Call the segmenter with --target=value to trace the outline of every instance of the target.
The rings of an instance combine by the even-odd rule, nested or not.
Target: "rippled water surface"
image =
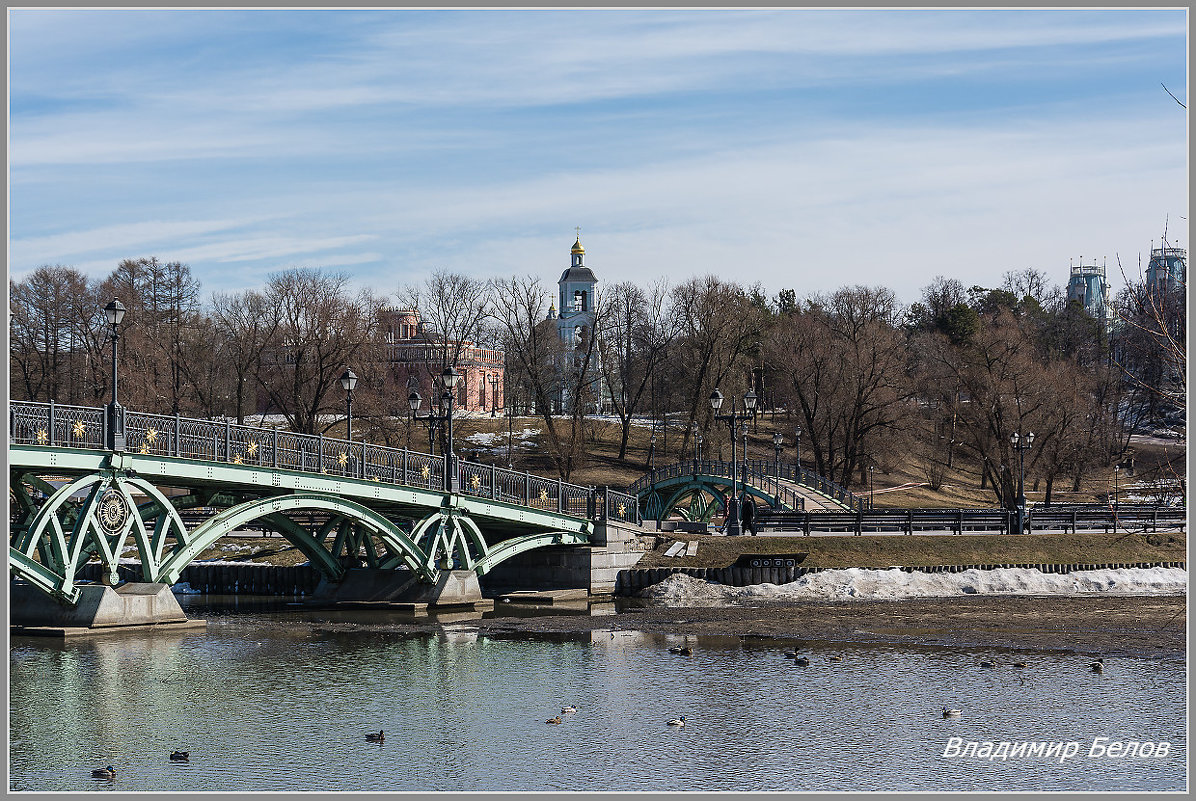
[[[796,667],[776,641],[720,637],[661,636],[610,630],[558,637],[488,637],[459,622],[440,634],[414,636],[376,630],[332,631],[303,610],[227,613],[202,609],[211,622],[207,633],[122,634],[63,643],[13,637],[10,658],[10,789],[18,790],[226,791],[239,790],[964,790],[1183,790],[1186,741],[1184,664],[1112,658],[1102,676],[1087,671],[1087,659],[1073,655],[938,648],[806,645],[809,667]],[[975,741],[1079,741],[1081,754],[1065,762],[1029,757],[1011,761],[942,758],[952,736]],[[1086,758],[1094,737],[1171,743],[1167,758]],[[118,772],[112,783],[90,778],[90,769],[112,764]],[[560,725],[545,725],[565,703],[580,708]],[[963,707],[959,720],[943,720],[942,705]],[[173,749],[190,750],[190,763],[170,763]],[[366,731],[386,731],[383,744],[365,742]],[[693,656],[674,656],[666,648],[687,643]],[[680,714],[690,722],[683,730],[665,724]],[[995,670],[977,666],[987,658],[999,662]]]

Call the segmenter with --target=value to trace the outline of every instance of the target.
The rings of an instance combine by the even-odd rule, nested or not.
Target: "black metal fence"
[[[793,513],[787,512],[762,512],[756,523],[756,531],[796,531],[808,536],[812,532],[844,532],[858,535],[874,533],[949,531],[954,534],[975,533],[1015,533],[1017,529],[1017,511],[998,509],[887,509],[870,511]],[[1133,531],[1154,532],[1162,528],[1186,530],[1186,510],[1181,507],[1153,507],[1139,506],[1099,507],[1033,507],[1027,510],[1024,533],[1039,531]]]

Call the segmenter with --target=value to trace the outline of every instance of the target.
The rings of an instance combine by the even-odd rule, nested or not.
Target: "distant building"
[[[558,333],[567,353],[567,364],[557,366],[562,370],[575,364],[578,356],[575,351],[584,345],[594,333],[595,292],[598,280],[592,270],[584,264],[585,252],[578,236],[571,250],[571,263],[558,280],[559,313],[556,302],[550,305],[548,318],[556,320]],[[590,371],[592,375],[591,394],[595,406],[587,411],[601,412],[605,406],[598,349],[594,349]],[[558,392],[558,411],[564,408],[569,400],[563,381]]]
[[[1067,290],[1067,300],[1078,302],[1091,317],[1102,321],[1108,321],[1108,296],[1109,290],[1105,265],[1083,265],[1082,258],[1080,265],[1072,265]]]
[[[417,310],[388,307],[382,310],[381,327],[386,349],[386,357],[398,385],[416,389],[424,399],[422,409],[426,410],[440,397],[439,376],[455,351],[460,347],[455,369],[461,375],[456,388],[456,408],[476,412],[503,411],[504,363],[505,353],[501,350],[485,348],[472,341],[446,341],[442,335],[428,329]],[[400,406],[407,405],[404,397],[398,401]]]
[[[1155,290],[1171,290],[1184,287],[1186,283],[1186,250],[1178,247],[1169,247],[1165,244],[1157,249],[1152,246],[1150,259],[1146,271],[1146,283],[1148,288]]]

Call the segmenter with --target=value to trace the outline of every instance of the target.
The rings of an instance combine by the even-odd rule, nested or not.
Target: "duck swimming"
[[[381,730],[377,733],[367,733],[365,736],[366,741],[373,742],[384,742],[384,731]]]
[[[680,727],[684,727],[686,724],[686,719],[684,715],[683,715],[678,718],[668,721],[667,725],[671,726]]]
[[[1093,673],[1102,674],[1103,672],[1103,660],[1098,659],[1098,660],[1090,664],[1090,669]]]
[[[980,667],[985,668],[995,668],[997,665],[995,661],[981,661],[979,664]]]
[[[549,724],[557,725],[562,723],[562,719],[559,715],[547,720],[546,723]]]
[[[810,660],[806,657],[802,656],[795,659],[795,664],[799,666],[807,666],[810,664]]]
[[[189,761],[189,751],[181,751],[175,750],[170,755],[170,761],[183,762]]]
[[[576,706],[568,705],[561,708],[561,713],[575,713],[577,710]]]
[[[942,709],[942,715],[944,719],[951,718],[956,718],[960,717],[962,713],[960,709],[950,709],[944,706]]]
[[[105,768],[97,769],[92,769],[91,774],[92,778],[112,779],[115,777],[116,773],[113,766],[110,765]]]

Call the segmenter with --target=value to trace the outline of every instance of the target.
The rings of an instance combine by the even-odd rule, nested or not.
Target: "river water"
[[[798,668],[776,641],[746,638],[651,635],[606,627],[579,635],[485,635],[463,620],[430,635],[387,630],[385,612],[325,614],[283,603],[226,605],[197,596],[186,600],[189,615],[210,620],[206,633],[127,633],[62,642],[24,637],[10,640],[10,789],[49,791],[294,791],[1141,790],[1186,789],[1185,666],[1182,662],[1117,658],[1098,676],[1075,654],[973,649],[810,644],[800,649],[811,664]],[[1029,756],[1012,759],[944,758],[951,737],[964,742],[1079,743],[1078,755],[1066,760]],[[1167,757],[1089,757],[1090,745],[1097,738],[1170,744]],[[118,774],[112,782],[90,778],[91,769],[111,764]],[[559,725],[545,725],[567,703],[579,708]],[[190,751],[189,763],[169,762],[174,749]],[[943,720],[943,705],[962,708],[959,719]],[[668,647],[693,647],[693,656],[672,655]],[[364,734],[381,730],[384,743],[366,742]],[[665,725],[679,715],[687,716],[684,729]]]

